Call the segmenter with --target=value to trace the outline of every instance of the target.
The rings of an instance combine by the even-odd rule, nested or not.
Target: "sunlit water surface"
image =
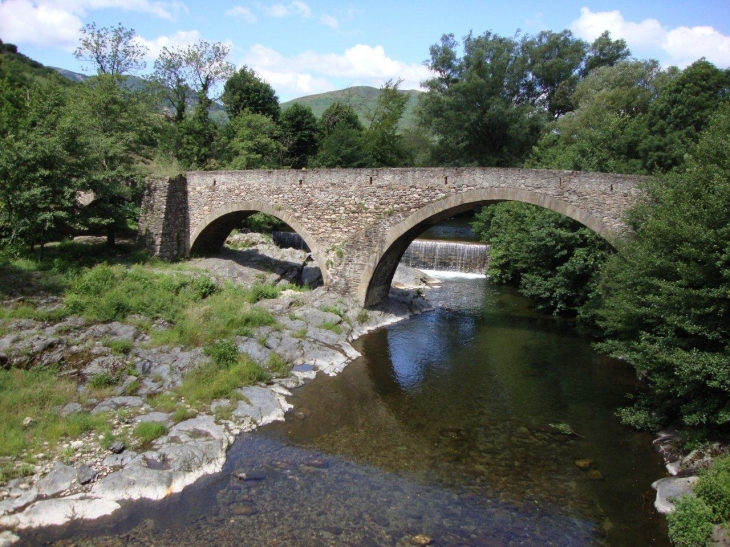
[[[653,512],[651,483],[665,474],[650,447],[651,437],[622,427],[613,413],[636,388],[632,372],[623,364],[595,354],[569,323],[532,313],[529,302],[509,290],[489,285],[487,280],[454,278],[427,294],[438,310],[363,337],[355,344],[363,355],[336,378],[321,377],[295,392],[287,421],[241,437],[231,449],[225,470],[160,503],[132,503],[113,517],[90,525],[71,527],[25,538],[30,543],[52,539],[59,545],[122,545],[153,544],[159,546],[216,545],[257,546],[404,546],[419,533],[432,538],[434,545],[491,546],[668,546],[663,520]],[[548,424],[567,423],[578,435],[565,436]],[[263,480],[241,481],[235,472],[258,472]],[[580,470],[575,461],[593,460],[589,470]]]

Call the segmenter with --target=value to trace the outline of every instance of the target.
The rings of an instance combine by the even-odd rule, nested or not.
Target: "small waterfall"
[[[462,243],[431,240],[422,240],[416,239],[410,245],[401,259],[401,263],[411,267],[419,269],[468,273],[483,274],[486,268],[488,260],[489,245],[474,243]]]
[[[292,248],[309,252],[311,251],[301,236],[295,232],[273,231],[272,233],[272,237],[274,244],[281,248]]]

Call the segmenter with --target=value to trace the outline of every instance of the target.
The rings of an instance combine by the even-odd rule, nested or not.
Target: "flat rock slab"
[[[651,486],[658,492],[654,504],[655,508],[659,513],[666,514],[673,512],[675,509],[674,503],[669,498],[677,498],[683,495],[695,496],[692,487],[699,479],[696,475],[689,477],[672,477],[664,478],[654,482]]]
[[[135,423],[150,422],[156,422],[166,424],[170,422],[171,414],[162,412],[150,412],[152,413],[144,414],[140,415],[135,418]]]
[[[92,414],[96,414],[102,412],[113,411],[119,409],[119,408],[140,407],[145,403],[140,397],[132,396],[118,396],[102,401],[92,410]]]
[[[118,503],[110,500],[99,499],[78,495],[65,498],[40,501],[33,504],[24,512],[0,518],[0,525],[20,529],[33,528],[42,526],[61,525],[73,520],[82,519],[89,520],[110,514],[120,507]]]
[[[264,425],[276,421],[280,421],[284,419],[284,411],[281,406],[277,397],[271,390],[265,388],[254,386],[249,386],[238,390],[246,399],[246,401],[240,401],[237,407],[233,412],[233,416],[240,419],[250,418],[254,422],[259,425]]]

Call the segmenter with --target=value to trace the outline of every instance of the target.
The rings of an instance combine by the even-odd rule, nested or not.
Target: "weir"
[[[410,245],[401,258],[401,263],[414,268],[419,269],[484,274],[488,261],[489,246],[485,244],[441,241],[435,240],[424,240],[416,239]]]

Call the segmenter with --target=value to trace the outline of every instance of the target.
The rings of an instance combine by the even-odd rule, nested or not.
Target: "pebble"
[[[259,471],[251,471],[247,472],[238,472],[234,475],[241,480],[246,481],[260,481],[266,479],[266,473]]]
[[[430,537],[423,534],[419,534],[410,538],[409,543],[413,545],[420,546],[425,546],[431,544],[433,540]]]
[[[602,473],[598,470],[591,470],[588,475],[590,479],[595,481],[602,480],[603,478]]]
[[[109,449],[112,453],[118,454],[124,451],[125,447],[125,446],[124,442],[120,441],[115,441],[110,444]]]
[[[584,470],[588,470],[591,466],[593,462],[592,460],[588,459],[577,459],[579,460],[575,460],[575,464],[579,469]]]
[[[302,462],[302,465],[310,467],[321,469],[325,469],[329,468],[329,462],[322,459],[314,458],[316,459],[309,459]]]

